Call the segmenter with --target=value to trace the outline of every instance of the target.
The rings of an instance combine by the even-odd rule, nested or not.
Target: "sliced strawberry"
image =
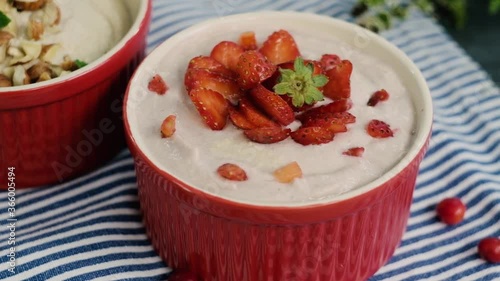
[[[175,127],[176,116],[174,115],[169,115],[162,123],[160,130],[161,132],[162,138],[168,138],[172,136],[175,132],[176,128]]]
[[[364,153],[365,149],[364,147],[353,147],[343,152],[343,155],[357,157],[362,157],[363,153]]]
[[[317,122],[314,120],[327,119],[332,119],[337,120],[341,123],[347,125],[347,124],[351,124],[356,122],[356,117],[350,113],[348,112],[323,113],[311,114],[306,114],[308,112],[298,115],[296,118],[304,124],[308,125],[309,124],[314,124],[309,122]]]
[[[153,76],[153,77],[148,84],[148,89],[153,92],[158,93],[156,94],[162,95],[166,93],[168,89],[168,87],[167,85],[160,75],[157,74]]]
[[[235,107],[231,105],[230,105],[228,109],[229,111],[229,117],[232,123],[237,127],[244,130],[247,130],[256,128],[256,126],[246,119],[246,117]]]
[[[233,103],[236,103],[243,94],[236,81],[232,79],[214,72],[209,71],[205,69],[189,69],[185,75],[185,79],[184,83],[188,92],[196,88],[204,88],[212,90],[217,92],[223,95],[227,99]]]
[[[268,61],[262,54],[257,51],[245,51],[240,57],[237,65],[238,81],[240,87],[244,89],[248,89],[252,88],[256,86],[261,82],[271,77],[276,70],[276,66]]]
[[[222,95],[215,91],[208,89],[201,88],[197,88],[190,91],[189,95],[199,113],[202,117],[207,125],[213,130],[222,130],[225,126],[227,121],[228,113],[228,102]]]
[[[368,106],[372,106],[372,107],[379,103],[381,101],[385,101],[389,99],[389,93],[384,89],[383,89],[376,92],[372,95],[367,103]]]
[[[338,118],[333,114],[323,114],[320,118],[310,119],[303,123],[303,127],[321,127],[325,128],[334,133],[340,133],[347,132],[347,129],[346,124],[342,119]]]
[[[367,125],[366,129],[367,133],[374,138],[384,138],[393,137],[394,133],[393,132],[390,128],[390,125],[382,121],[378,120],[373,120]]]
[[[217,169],[217,173],[222,177],[229,180],[234,181],[246,181],[248,178],[246,173],[242,168],[237,165],[229,163],[227,163],[222,165]]]
[[[336,66],[340,65],[342,61],[341,61],[340,57],[334,54],[324,54],[321,58],[320,62],[322,67],[325,72],[336,67]]]
[[[258,48],[257,45],[257,41],[254,32],[248,31],[250,32],[245,32],[240,35],[240,44],[244,50],[255,50]]]
[[[293,140],[298,143],[304,145],[316,145],[323,144],[331,142],[334,138],[335,134],[326,128],[320,127],[302,127],[295,131],[290,134]]]
[[[297,116],[297,119],[303,122],[308,119],[313,119],[326,114],[335,113],[345,112],[352,108],[352,101],[349,99],[338,99],[340,100],[335,100],[328,104],[317,107],[310,109],[303,113]]]
[[[294,112],[287,102],[283,100],[280,96],[268,90],[262,85],[258,85],[258,86],[251,90],[249,94],[256,105],[260,108],[275,120],[279,123],[286,126],[293,122],[295,118]]]
[[[281,141],[289,137],[291,130],[287,128],[275,127],[262,127],[244,131],[245,136],[251,141],[263,144],[267,144],[276,143]]]
[[[332,99],[350,98],[351,91],[350,80],[351,75],[353,70],[353,66],[351,62],[347,60],[343,60],[340,65],[338,65],[331,69],[325,72],[327,77],[328,77],[329,81],[324,87],[323,91],[324,95]]]
[[[208,56],[199,56],[192,59],[191,60],[188,65],[188,69],[205,69],[211,71],[211,72],[223,75],[227,77],[236,77],[236,73],[228,69],[223,65],[213,58]]]
[[[240,112],[244,115],[246,119],[257,127],[274,127],[279,126],[279,125],[271,120],[263,113],[258,109],[255,106],[248,98],[245,97],[240,100],[239,108]]]
[[[244,49],[236,43],[229,41],[222,41],[213,48],[210,55],[214,59],[222,64],[227,68],[233,71],[236,71],[238,60],[240,56],[244,51]]]
[[[287,164],[287,165],[276,170],[275,170],[273,174],[276,180],[281,183],[289,183],[293,182],[296,178],[298,178],[302,177],[302,171],[298,163],[297,162],[293,162],[289,164]]]
[[[284,30],[280,30],[270,35],[267,39],[263,44],[260,51],[268,60],[276,65],[287,62],[295,60],[300,54],[299,50],[295,41],[292,35],[288,32]]]

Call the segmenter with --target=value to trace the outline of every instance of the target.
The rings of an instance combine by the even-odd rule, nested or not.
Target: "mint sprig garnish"
[[[314,75],[314,64],[309,63],[305,66],[304,61],[300,56],[294,62],[294,70],[279,68],[280,73],[281,75],[278,83],[273,88],[276,94],[281,95],[287,95],[292,98],[292,102],[294,106],[299,107],[303,106],[305,104],[312,104],[317,101],[322,101],[324,98],[323,93],[317,88],[322,87],[328,83],[328,78],[323,74]]]
[[[85,62],[77,59],[76,61],[75,59],[75,63],[78,68],[79,69],[86,66],[87,65],[89,64]]]
[[[11,21],[11,19],[4,13],[0,11],[0,28],[6,27]]]

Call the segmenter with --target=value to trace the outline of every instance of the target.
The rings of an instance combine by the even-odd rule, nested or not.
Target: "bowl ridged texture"
[[[174,268],[187,269],[195,272],[206,281],[235,280],[241,281],[278,280],[329,281],[327,280],[346,281],[365,280],[376,272],[392,255],[400,241],[406,225],[419,165],[426,150],[424,146],[416,158],[400,174],[374,190],[377,195],[366,193],[341,203],[371,201],[368,205],[351,204],[344,215],[330,214],[331,219],[323,221],[298,224],[268,223],[258,223],[258,218],[250,216],[253,211],[251,206],[246,209],[248,216],[243,216],[241,221],[230,218],[237,213],[237,207],[228,205],[227,209],[209,203],[206,198],[189,192],[166,177],[164,173],[151,166],[140,153],[135,156],[139,190],[139,197],[146,227],[154,247],[166,263]],[[329,211],[332,204],[314,207],[318,213]],[[378,199],[374,201],[364,200],[371,196]],[[280,211],[277,207],[275,218],[279,218]]]

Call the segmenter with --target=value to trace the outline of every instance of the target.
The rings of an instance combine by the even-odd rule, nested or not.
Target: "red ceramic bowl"
[[[121,119],[122,99],[127,84],[133,72],[145,55],[146,40],[151,14],[151,0],[124,1],[133,18],[131,28],[122,40],[105,55],[85,67],[66,76],[40,83],[24,86],[0,88],[0,189],[7,189],[7,172],[9,167],[15,167],[15,183],[18,188],[44,185],[59,182],[95,168],[107,161],[125,146]]]
[[[425,153],[431,133],[432,117],[432,106],[429,90],[423,77],[415,65],[398,49],[380,37],[349,23],[317,15],[286,12],[261,12],[216,19],[192,27],[168,39],[147,58],[139,68],[130,83],[125,99],[124,112],[127,141],[135,159],[141,207],[148,234],[155,248],[167,264],[174,268],[192,271],[206,281],[236,280],[240,281],[273,280],[327,280],[346,281],[365,280],[375,273],[392,255],[398,245],[405,230],[419,165]],[[264,26],[271,26],[276,30],[280,28],[299,30],[304,26],[309,30],[321,30],[357,49],[388,62],[400,76],[405,86],[410,90],[415,108],[416,120],[414,140],[405,156],[391,169],[383,175],[370,183],[320,203],[297,206],[288,205],[270,206],[243,203],[225,199],[188,184],[166,170],[162,170],[148,154],[147,150],[138,139],[139,130],[131,122],[138,110],[162,110],[160,99],[154,104],[154,108],[145,108],[142,101],[149,93],[143,89],[154,72],[165,70],[162,58],[171,57],[169,50],[182,47],[184,42],[210,35],[215,42],[228,39],[224,27],[237,29],[253,27],[257,31]],[[182,74],[190,58],[186,58],[184,65],[169,65],[169,72],[163,74],[168,78],[174,73]],[[158,128],[149,125],[141,131],[159,134]],[[171,83],[184,83],[180,81],[168,81],[173,91],[178,87]]]

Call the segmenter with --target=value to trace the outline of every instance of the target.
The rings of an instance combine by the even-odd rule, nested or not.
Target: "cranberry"
[[[500,263],[500,238],[490,237],[481,240],[478,245],[478,250],[479,254],[481,257],[489,262],[494,263]]]
[[[466,207],[459,198],[448,198],[441,201],[437,206],[437,214],[441,221],[449,225],[454,225],[460,223],[463,219],[466,211]]]

